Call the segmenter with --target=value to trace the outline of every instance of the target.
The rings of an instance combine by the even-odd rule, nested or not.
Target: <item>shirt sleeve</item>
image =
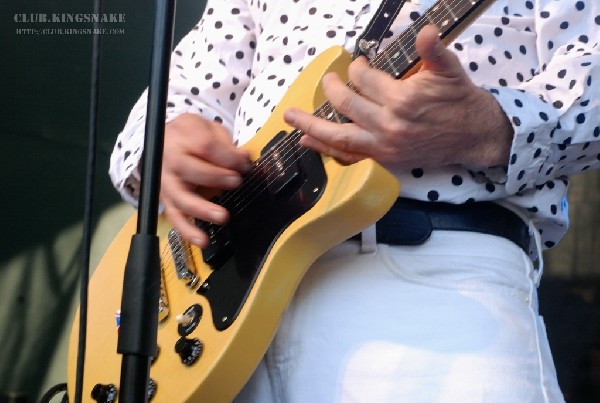
[[[515,194],[537,187],[542,187],[554,180],[592,168],[600,165],[600,64],[599,40],[600,36],[600,7],[597,2],[548,1],[542,3],[536,16],[537,38],[537,50],[540,61],[540,68],[530,80],[516,87],[494,86],[485,86],[495,97],[512,123],[515,135],[513,141],[508,169],[504,175],[498,175],[498,169],[490,169],[485,173],[491,180],[504,183],[509,194]]]
[[[251,68],[256,44],[254,20],[244,0],[236,0],[224,2],[217,0],[209,0],[200,21],[181,41],[173,51],[171,56],[166,117],[166,122],[170,122],[178,116],[185,113],[193,113],[219,122],[231,132],[238,103],[251,78]],[[147,90],[145,90],[132,109],[122,131],[118,136],[111,156],[109,174],[114,185],[124,199],[132,204],[137,205],[140,183],[140,161],[142,161],[147,103]]]

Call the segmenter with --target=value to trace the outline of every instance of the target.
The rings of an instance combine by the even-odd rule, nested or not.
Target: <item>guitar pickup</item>
[[[233,254],[234,249],[234,245],[231,239],[227,226],[222,226],[199,220],[196,220],[196,226],[205,232],[209,238],[209,242],[207,247],[202,249],[203,261],[214,270],[217,270],[222,267]]]
[[[284,131],[280,131],[263,150],[262,155],[263,163],[262,174],[266,181],[270,194],[282,199],[286,199],[296,192],[304,181],[302,173],[301,156],[299,151],[302,151],[296,142],[292,141],[287,141],[283,138],[288,134]]]

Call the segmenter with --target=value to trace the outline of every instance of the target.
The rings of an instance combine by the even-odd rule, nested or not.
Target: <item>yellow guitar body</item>
[[[171,226],[164,217],[160,217],[158,233],[160,238],[163,285],[169,313],[159,324],[157,341],[160,351],[150,370],[150,377],[156,384],[156,391],[151,402],[231,402],[253,372],[276,332],[280,319],[305,272],[322,253],[373,223],[386,213],[399,194],[399,183],[389,172],[371,160],[365,160],[350,166],[342,166],[329,157],[321,157],[327,176],[327,185],[316,204],[288,226],[274,241],[239,314],[230,326],[220,331],[215,328],[208,300],[186,285],[174,272],[172,258],[166,238]],[[114,314],[120,308],[123,278],[131,237],[136,231],[137,216],[133,216],[118,234],[90,280],[87,338],[83,401],[92,401],[90,394],[95,384],[113,384],[119,388],[121,357],[117,352],[118,333]],[[251,141],[244,145],[255,159],[276,133],[294,130],[285,124],[282,116],[285,109],[292,106],[312,112],[326,100],[320,89],[320,79],[327,71],[335,71],[344,78],[351,56],[340,47],[333,47],[316,58],[299,76],[264,126]],[[173,348],[180,337],[176,317],[195,303],[202,307],[203,315],[196,329],[187,337],[200,339],[204,347],[201,356],[190,366],[183,365]],[[74,397],[78,338],[78,318],[72,328],[68,360],[68,393]],[[205,280],[211,273],[211,268],[203,262],[201,250],[191,247],[191,255],[199,277]],[[245,240],[251,244],[254,236],[251,232]]]

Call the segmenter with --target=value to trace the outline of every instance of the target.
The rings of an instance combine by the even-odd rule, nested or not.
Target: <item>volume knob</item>
[[[152,400],[154,397],[156,393],[157,385],[153,378],[149,378],[148,380],[147,393],[148,401]]]
[[[175,347],[175,351],[180,357],[183,364],[187,366],[192,365],[198,358],[202,354],[203,348],[203,344],[198,338],[190,339],[183,337],[176,342]]]
[[[113,384],[104,385],[102,384],[96,384],[93,388],[91,392],[91,397],[96,401],[102,403],[111,403],[116,401],[117,393],[117,387]]]

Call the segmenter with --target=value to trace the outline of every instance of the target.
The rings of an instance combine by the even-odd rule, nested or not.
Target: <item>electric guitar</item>
[[[161,244],[161,294],[159,304],[158,349],[150,369],[149,397],[152,402],[230,402],[247,381],[268,347],[283,313],[308,267],[326,250],[357,233],[383,216],[399,195],[399,183],[393,175],[370,159],[348,166],[341,165],[333,159],[299,147],[298,142],[302,133],[284,123],[283,111],[290,106],[300,107],[330,121],[345,122],[349,121],[331,107],[320,90],[319,80],[327,71],[334,71],[344,78],[352,56],[341,47],[333,47],[321,54],[305,68],[292,85],[267,122],[251,141],[244,145],[252,154],[253,166],[239,188],[215,195],[211,198],[231,211],[231,221],[223,227],[196,219],[196,224],[210,236],[210,246],[204,250],[185,243],[164,217],[159,217],[158,233]],[[89,286],[89,318],[83,393],[85,401],[117,401],[121,358],[117,351],[118,328],[117,323],[121,300],[121,288],[131,237],[135,233],[137,218],[135,214],[119,232],[91,278]],[[435,24],[440,31],[443,42],[448,43],[472,20],[493,2],[488,0],[439,0],[388,46],[370,61],[372,65],[398,78],[406,78],[420,66],[414,45],[417,32],[426,24]],[[68,359],[68,393],[74,397],[79,325],[76,317],[71,334]]]

